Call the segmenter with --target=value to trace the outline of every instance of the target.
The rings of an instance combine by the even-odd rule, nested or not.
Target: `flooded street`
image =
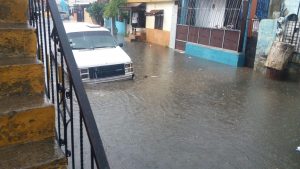
[[[132,58],[136,76],[135,80],[112,82],[85,86],[104,145],[110,165],[112,169],[295,169],[300,168],[300,152],[295,151],[300,144],[300,83],[296,81],[288,81],[284,82],[269,80],[247,68],[236,68],[188,56],[167,48],[143,43],[134,42],[125,44],[123,48]]]

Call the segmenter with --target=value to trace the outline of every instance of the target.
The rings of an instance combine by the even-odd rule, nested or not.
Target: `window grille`
[[[217,28],[236,29],[240,29],[240,24],[242,12],[242,0],[179,0],[178,5],[178,17],[177,24],[196,26],[196,27]]]
[[[155,18],[155,27],[153,28],[161,30],[163,29],[163,17],[164,19],[163,15],[156,15]]]

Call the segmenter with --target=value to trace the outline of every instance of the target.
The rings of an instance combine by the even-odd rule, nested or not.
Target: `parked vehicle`
[[[82,78],[83,82],[88,82],[92,83],[113,81],[117,80],[126,79],[134,79],[134,74],[133,67],[131,59],[122,49],[123,44],[118,44],[114,38],[111,34],[108,29],[101,27],[98,25],[93,25],[86,23],[69,22],[64,24],[65,28],[77,65],[79,69],[81,78]]]

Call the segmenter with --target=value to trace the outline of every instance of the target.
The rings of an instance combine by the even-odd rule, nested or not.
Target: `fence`
[[[69,168],[87,168],[92,169],[95,167],[103,169],[110,169],[106,156],[100,135],[84,88],[81,79],[63,24],[55,0],[29,0],[29,7],[30,25],[36,29],[38,46],[37,58],[43,62],[45,69],[45,81],[46,95],[56,107],[57,118],[56,127],[56,135],[58,143],[68,159]]]
[[[297,15],[291,15],[287,18],[288,20],[286,21],[283,35],[281,41],[284,42],[291,44],[294,46],[295,46],[295,51],[296,53],[300,53],[300,23],[298,18],[299,18],[300,3],[299,3]]]
[[[175,48],[181,50],[185,50],[186,43],[190,42],[199,44],[209,46],[236,51],[238,52],[242,50],[246,20],[248,8],[248,1],[242,0],[178,0],[178,13],[177,22],[176,39]]]
[[[241,28],[240,22],[242,15],[241,17],[242,0],[214,0],[216,1],[208,0],[179,0],[178,5],[179,8],[178,13],[178,17],[177,24],[188,25],[197,27],[210,28],[217,28],[232,29],[236,30]]]
[[[300,35],[299,30],[300,26],[300,22],[296,21],[288,21],[286,24],[282,39],[282,42],[285,42],[291,44],[295,46],[295,51],[298,53],[300,53]]]

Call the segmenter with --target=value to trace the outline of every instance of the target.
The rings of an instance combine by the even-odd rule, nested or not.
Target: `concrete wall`
[[[170,33],[172,29],[174,29],[174,19],[174,13],[175,7],[174,2],[160,2],[158,3],[147,3],[146,6],[146,12],[150,12],[152,10],[163,10],[164,12],[163,24],[163,28],[162,30],[154,29],[155,21],[155,16],[146,16],[146,38],[147,42],[153,43],[156,44],[163,46],[169,46],[170,42]]]
[[[258,37],[256,52],[256,56],[260,56],[265,57],[267,56],[271,48],[273,41],[275,41],[276,37],[277,21],[273,19],[262,19],[259,26]]]
[[[300,0],[283,0],[283,4],[285,9],[286,9],[286,11],[285,15],[293,14],[297,14],[298,8],[300,1]]]
[[[266,74],[266,67],[264,66],[266,61],[267,55],[269,54],[272,44],[276,39],[276,37],[277,21],[274,19],[264,19],[262,20],[261,21],[259,27],[257,44],[256,48],[256,52],[254,64],[254,70],[259,72],[263,74]]]
[[[84,22],[93,23],[94,23],[90,15],[86,10],[86,8],[84,8]],[[96,25],[96,22],[95,23]]]
[[[176,33],[177,25],[176,27],[177,21],[177,17],[178,7],[179,6],[175,5],[173,7],[172,19],[171,24],[172,27],[170,33],[170,37],[169,48],[170,48],[174,49],[175,47]]]
[[[244,66],[245,58],[244,54],[232,51],[222,49],[218,48],[210,47],[198,44],[188,42],[186,45],[186,54],[189,55],[201,58],[212,61],[236,67],[243,66]]]

